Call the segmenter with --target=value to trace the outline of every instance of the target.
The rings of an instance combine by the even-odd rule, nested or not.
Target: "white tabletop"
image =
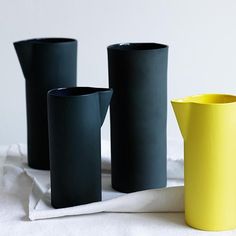
[[[55,235],[59,236],[62,235],[87,235],[85,236],[94,235],[98,236],[101,235],[120,235],[118,236],[127,235],[133,236],[146,235],[169,235],[173,236],[178,235],[182,236],[187,235],[236,235],[236,231],[218,232],[206,232],[194,229],[185,225],[184,213],[100,213],[76,216],[70,216],[58,218],[30,221],[27,215],[28,211],[28,199],[31,188],[31,180],[24,172],[17,177],[17,187],[11,188],[12,185],[7,183],[0,188],[0,235],[3,236],[38,235],[42,236]],[[14,177],[9,176],[5,181],[13,181]]]
[[[26,216],[24,203],[26,203],[28,199],[19,199],[19,197],[5,193],[0,193],[0,236],[10,235],[13,236],[25,235],[23,236],[32,235],[38,235],[42,236],[55,235],[59,236],[62,235],[87,235],[85,236],[94,235],[98,236],[103,235],[120,235],[118,236],[127,235],[133,236],[146,235],[169,235],[173,236],[181,235],[179,236],[188,235],[236,235],[236,231],[220,232],[215,233],[213,232],[206,232],[193,229],[185,225],[184,217],[184,213],[102,213],[79,216],[67,217],[45,220],[29,221]]]

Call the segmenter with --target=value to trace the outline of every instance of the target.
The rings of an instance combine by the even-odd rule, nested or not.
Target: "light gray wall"
[[[61,36],[77,38],[79,42],[78,55],[78,85],[103,86],[108,86],[106,46],[118,42],[132,42],[151,41],[169,44],[169,99],[189,95],[209,92],[236,93],[236,1],[230,0],[219,1],[215,0],[141,0],[92,0],[0,0],[0,140],[0,144],[5,144],[21,142],[26,143],[26,125],[24,79],[12,45],[14,41],[35,37],[57,37]],[[168,126],[168,137],[173,138],[180,138],[178,128],[169,103]],[[109,127],[107,119],[102,132],[103,138],[109,138]]]

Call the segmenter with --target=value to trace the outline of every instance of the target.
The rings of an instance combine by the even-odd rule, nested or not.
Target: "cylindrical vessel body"
[[[28,40],[20,42],[23,45],[22,50],[22,57],[28,57],[22,59],[21,62],[26,81],[26,92],[27,114],[27,128],[28,150],[28,163],[30,167],[38,169],[49,169],[50,166],[49,161],[48,138],[47,106],[47,92],[51,89],[55,88],[76,86],[77,56],[77,41],[72,39],[54,38],[46,38],[44,39],[38,39]],[[21,57],[20,52],[18,52],[18,56]]]
[[[236,228],[236,187],[235,183],[236,177],[236,173],[235,169],[236,163],[236,147],[235,143],[236,125],[235,119],[236,113],[236,105],[226,105],[219,104],[218,106],[210,105],[204,105],[194,104],[191,111],[190,120],[192,129],[190,129],[184,142],[185,161],[184,165],[185,173],[185,212],[186,222],[192,227],[205,230],[224,230]]]
[[[185,202],[185,215],[186,223],[191,226],[198,229],[215,231],[222,230],[227,230],[236,228],[236,184],[235,186],[236,173],[235,169],[236,163],[236,147],[235,143],[236,135],[236,96],[216,94],[202,94],[204,95],[193,96],[181,99],[173,100],[172,104],[184,139],[184,168]]]
[[[100,132],[102,121],[101,111],[104,111],[104,118],[107,108],[106,104],[102,110],[100,102],[106,101],[100,98],[98,93],[95,88],[69,88],[67,89],[55,89],[48,92],[48,112],[49,132],[51,179],[51,200],[52,206],[56,208],[69,207],[82,204],[85,204],[101,200],[101,167]],[[110,96],[107,100],[109,105]],[[104,96],[106,96],[106,91],[104,91]]]
[[[113,95],[110,112],[111,116],[111,146],[112,168],[112,185],[114,189],[123,192],[130,192],[154,188],[166,187],[166,130],[167,108],[167,71],[168,49],[166,45],[151,43],[132,43],[130,44],[119,44],[108,46],[109,84],[110,88],[113,88]]]

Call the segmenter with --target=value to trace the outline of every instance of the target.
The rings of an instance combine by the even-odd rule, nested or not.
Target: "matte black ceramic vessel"
[[[166,131],[167,109],[167,74],[168,46],[154,43],[129,43],[112,45],[108,47],[109,85],[114,91],[111,103],[111,146],[112,168],[112,185],[114,189],[123,192],[130,192],[148,189],[165,187],[167,179],[166,168]]]
[[[77,41],[73,39],[63,38],[44,38],[40,39],[33,39],[15,42],[14,45],[20,64],[22,68],[26,83],[27,122],[28,155],[28,163],[30,167],[38,169],[49,169],[48,131],[47,118],[47,92],[51,89],[61,87],[69,87],[76,86],[77,56]]]
[[[74,87],[76,88],[56,89],[49,91],[48,96],[48,111],[49,131],[51,178],[51,205],[56,208],[69,207],[82,204],[85,204],[101,200],[101,152],[100,129],[104,120],[110,101],[112,94],[112,89],[81,87]]]

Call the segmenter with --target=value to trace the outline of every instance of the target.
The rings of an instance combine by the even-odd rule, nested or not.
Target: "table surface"
[[[95,214],[51,219],[34,221],[30,221],[27,217],[27,206],[28,200],[27,198],[28,194],[25,189],[25,194],[20,193],[20,195],[18,196],[9,192],[1,191],[0,194],[0,236],[11,235],[11,236],[28,235],[58,235],[56,236],[65,235],[97,235],[95,236],[104,235],[136,235],[134,236],[143,235],[184,235],[236,235],[236,231],[218,232],[206,232],[194,229],[189,227],[185,224],[184,215],[183,213],[101,213]]]
[[[64,235],[87,235],[85,236],[94,235],[98,236],[101,235],[120,235],[118,236],[127,235],[133,236],[146,235],[161,235],[170,236],[199,235],[236,235],[236,230],[232,231],[218,232],[210,232],[197,230],[187,226],[184,219],[184,213],[101,213],[69,217],[64,217],[44,220],[30,221],[27,216],[28,208],[28,197],[31,190],[31,183],[24,185],[25,181],[30,181],[28,177],[23,173],[18,179],[18,188],[13,191],[11,188],[5,189],[0,187],[0,236],[40,235],[40,236],[57,235],[57,236]],[[24,188],[21,186],[28,186]]]

